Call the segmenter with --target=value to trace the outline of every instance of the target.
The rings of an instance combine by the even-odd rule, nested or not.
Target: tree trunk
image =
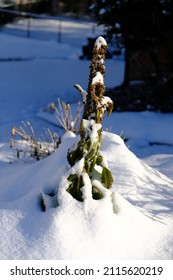
[[[159,60],[158,56],[157,51],[158,50],[154,49],[150,52],[150,56],[152,61],[155,68],[156,75],[159,80],[160,74],[160,69]]]
[[[56,15],[57,14],[57,10],[58,0],[51,0],[51,13],[52,15]]]
[[[128,46],[126,43],[125,56],[125,64],[124,77],[123,86],[126,87],[129,85],[130,77],[130,62],[131,64],[130,59],[130,51]]]

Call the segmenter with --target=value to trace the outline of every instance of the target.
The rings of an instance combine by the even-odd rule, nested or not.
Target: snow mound
[[[110,169],[111,169],[115,179],[114,190],[119,192],[141,211],[146,215],[151,217],[153,220],[158,220],[165,223],[168,218],[168,224],[173,212],[173,203],[171,199],[173,192],[173,181],[166,176],[152,168],[139,159],[123,144],[123,140],[115,134],[109,133],[104,133],[102,145],[102,149],[103,155],[107,158]]]
[[[171,180],[150,168],[129,151],[121,138],[114,134],[104,133],[101,150],[108,161],[110,168],[114,175],[115,182],[111,194],[100,200],[85,199],[83,203],[76,200],[64,189],[58,190],[58,207],[49,209],[45,212],[41,212],[40,193],[48,194],[56,191],[60,180],[68,170],[66,158],[67,150],[79,139],[69,132],[62,138],[62,142],[57,151],[46,159],[33,163],[14,162],[10,165],[0,157],[1,165],[0,212],[1,221],[0,234],[0,259],[172,259],[173,252],[169,244],[172,242],[170,234],[173,224],[169,215],[165,216],[166,210],[159,208],[159,201],[155,202],[155,192],[160,192],[160,199],[165,201],[165,207],[171,207],[171,198],[168,194],[173,190],[173,185]],[[8,170],[5,176],[1,176],[4,170]],[[3,145],[0,149],[0,154],[3,153]],[[138,210],[143,208],[143,213]]]

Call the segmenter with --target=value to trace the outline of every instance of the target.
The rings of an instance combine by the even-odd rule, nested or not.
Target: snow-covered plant
[[[101,139],[102,135],[102,121],[105,111],[108,111],[108,116],[111,113],[113,105],[112,100],[108,97],[103,96],[105,92],[104,78],[105,74],[105,66],[104,61],[107,48],[107,44],[103,37],[99,37],[96,41],[93,49],[92,62],[90,68],[90,73],[87,92],[82,89],[79,85],[75,86],[79,91],[83,97],[84,109],[83,116],[80,125],[80,141],[73,148],[68,151],[67,158],[72,170],[71,174],[69,175],[67,179],[69,183],[67,190],[74,198],[80,201],[84,201],[87,192],[94,199],[100,199],[104,197],[104,188],[110,189],[113,182],[113,178],[111,172],[108,168],[107,164],[100,152]],[[79,165],[78,172],[74,172],[75,168],[72,167]]]
[[[77,111],[75,115],[76,116],[73,116],[71,108],[71,105],[66,103],[58,98],[58,106],[54,105],[56,104],[52,102],[50,105],[50,107],[51,111],[55,111],[56,117],[58,121],[62,128],[66,131],[78,132],[79,128],[80,118],[80,114],[83,108],[83,105],[82,107],[79,101],[78,104]]]
[[[59,146],[60,142],[60,138],[56,133],[52,133],[47,127],[46,132],[46,140],[36,137],[35,131],[30,123],[31,122],[22,122],[21,126],[17,128],[13,127],[11,131],[12,139],[10,145],[10,147],[16,150],[16,154],[17,158],[27,159],[29,158],[33,158],[37,160],[39,160],[48,156],[53,153],[55,149]]]

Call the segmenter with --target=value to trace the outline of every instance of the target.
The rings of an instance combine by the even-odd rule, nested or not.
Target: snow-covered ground
[[[103,35],[104,33],[104,26],[98,26],[96,22],[92,22],[85,20],[80,19],[76,19],[71,20],[70,18],[66,17],[50,17],[46,18],[46,16],[41,15],[40,17],[38,14],[38,18],[28,18],[30,19],[23,18],[17,20],[11,23],[9,23],[2,27],[4,32],[7,34],[20,36],[25,37],[29,37],[33,39],[46,40],[52,40],[71,45],[77,47],[81,46],[81,40],[86,41],[86,37],[89,36],[89,37]]]
[[[72,109],[80,98],[79,94],[72,86],[78,82],[85,90],[87,87],[90,61],[78,60],[81,49],[51,41],[47,42],[9,36],[1,33],[0,38],[0,79],[1,83],[0,102],[0,259],[173,259],[173,224],[172,220],[173,204],[173,114],[164,114],[148,112],[134,113],[113,113],[109,118],[105,117],[103,124],[104,129],[101,150],[114,177],[114,183],[110,194],[103,199],[98,201],[86,199],[83,203],[75,200],[66,190],[62,183],[64,176],[69,169],[66,158],[67,150],[78,141],[78,137],[69,132],[62,136],[62,142],[57,150],[50,156],[40,161],[17,159],[14,149],[10,149],[11,128],[20,126],[22,121],[29,121],[39,136],[43,133],[44,129],[47,127],[61,135],[64,133],[54,115],[45,110],[50,102],[55,102],[59,98],[66,102],[73,103]],[[122,81],[124,66],[123,61],[116,59],[106,61],[106,76],[105,83],[107,87],[118,85]],[[40,201],[40,193],[45,194],[58,191],[58,207],[49,209],[45,212],[41,212]],[[125,144],[122,138],[126,138]]]

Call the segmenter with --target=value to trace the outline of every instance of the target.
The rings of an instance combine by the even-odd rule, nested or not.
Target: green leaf
[[[98,165],[102,165],[101,164],[103,160],[103,157],[100,155],[99,155],[96,160],[96,164]]]
[[[70,152],[71,151],[68,151],[67,156],[68,164],[69,162],[70,166],[74,166],[76,162],[78,162],[83,156],[83,152],[82,148],[79,144],[81,143],[79,141],[77,148],[74,150]]]
[[[76,174],[72,174],[66,179],[71,182],[71,183],[67,189],[67,193],[68,191],[72,196],[74,198],[78,200],[79,201],[83,201],[82,194],[81,190],[80,190],[83,185],[84,185],[83,182],[82,176],[78,177],[78,175]]]
[[[98,200],[103,198],[103,194],[102,193],[99,189],[98,187],[94,186],[92,186],[92,196],[94,200]]]
[[[101,180],[103,184],[104,184],[107,189],[110,189],[112,185],[113,181],[113,178],[111,172],[108,168],[104,167],[103,167],[102,171]]]

